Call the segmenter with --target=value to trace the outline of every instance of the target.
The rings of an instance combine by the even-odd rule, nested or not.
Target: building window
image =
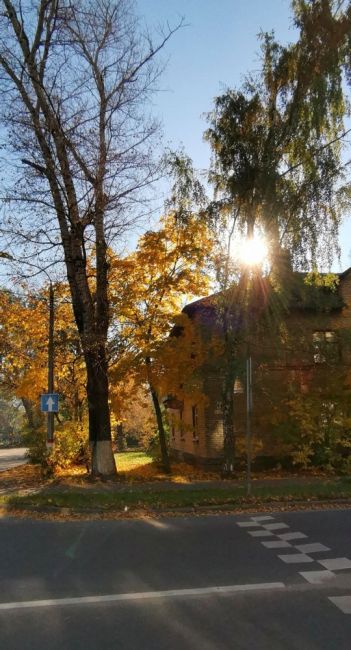
[[[198,440],[198,410],[197,405],[193,405],[192,408],[192,428],[193,440],[196,441]]]
[[[239,378],[236,378],[235,381],[233,390],[234,394],[240,394],[244,393],[244,388]]]
[[[336,363],[339,359],[339,349],[337,333],[331,330],[326,330],[324,331],[314,331],[313,336],[314,361],[316,364],[327,363]]]
[[[216,401],[215,409],[214,410],[214,414],[217,415],[223,415],[223,410],[222,401]]]

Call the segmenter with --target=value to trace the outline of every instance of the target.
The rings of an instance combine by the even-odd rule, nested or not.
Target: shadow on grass
[[[120,512],[142,509],[152,511],[171,510],[202,507],[217,508],[244,508],[279,502],[296,502],[341,499],[351,499],[351,477],[336,478],[314,477],[283,477],[275,478],[264,476],[252,482],[253,495],[247,498],[245,480],[229,481],[219,481],[218,474],[208,472],[184,463],[173,463],[171,476],[164,474],[157,463],[142,450],[116,454],[119,473],[116,479],[108,482],[92,479],[82,467],[72,470],[63,470],[54,477],[43,477],[39,467],[28,465],[8,471],[5,476],[0,475],[0,503],[6,510],[33,509],[53,511],[65,508],[74,511],[85,511]]]
[[[7,509],[32,508],[46,508],[54,510],[60,508],[66,508],[76,511],[83,511],[96,510],[104,512],[144,509],[156,511],[171,510],[179,508],[216,507],[239,507],[243,508],[278,502],[287,503],[291,502],[342,499],[351,499],[351,485],[349,481],[341,479],[302,485],[290,484],[271,486],[254,486],[254,494],[250,497],[245,497],[245,484],[225,487],[213,487],[205,486],[200,489],[192,486],[179,486],[179,489],[141,489],[137,486],[126,487],[122,490],[108,492],[95,489],[85,490],[77,489],[65,491],[53,492],[42,490],[33,494],[1,496],[0,501]]]

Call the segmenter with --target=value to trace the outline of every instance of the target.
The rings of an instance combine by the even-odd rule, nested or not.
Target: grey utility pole
[[[48,393],[51,394],[54,392],[54,292],[52,283],[50,280],[49,297],[49,329],[48,352]],[[54,441],[54,412],[49,410],[47,414],[47,449],[49,450],[53,447]]]
[[[250,496],[252,489],[251,469],[252,449],[252,443],[251,420],[253,403],[252,402],[252,361],[251,356],[248,356],[246,362],[246,446],[247,468],[247,495]]]

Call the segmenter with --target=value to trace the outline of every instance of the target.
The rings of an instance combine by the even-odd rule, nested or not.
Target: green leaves
[[[340,144],[344,133],[343,120],[346,111],[342,85],[342,66],[344,61],[346,36],[350,28],[348,16],[335,12],[334,3],[328,0],[317,2],[294,2],[295,20],[300,32],[297,42],[285,47],[276,41],[273,33],[261,33],[262,52],[261,69],[257,75],[247,77],[241,88],[230,90],[216,98],[214,110],[208,117],[210,126],[205,135],[213,150],[214,160],[209,178],[217,194],[217,201],[232,208],[228,213],[229,223],[233,214],[237,215],[236,229],[250,233],[255,225],[265,232],[273,246],[282,245],[288,248],[297,264],[306,266],[323,255],[328,258],[336,245],[341,206],[340,186],[342,179]]]

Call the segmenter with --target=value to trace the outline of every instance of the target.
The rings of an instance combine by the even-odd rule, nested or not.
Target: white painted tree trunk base
[[[91,457],[92,464],[91,466],[93,475],[98,476],[112,476],[116,475],[116,466],[112,448],[111,441],[96,441],[90,443]]]

